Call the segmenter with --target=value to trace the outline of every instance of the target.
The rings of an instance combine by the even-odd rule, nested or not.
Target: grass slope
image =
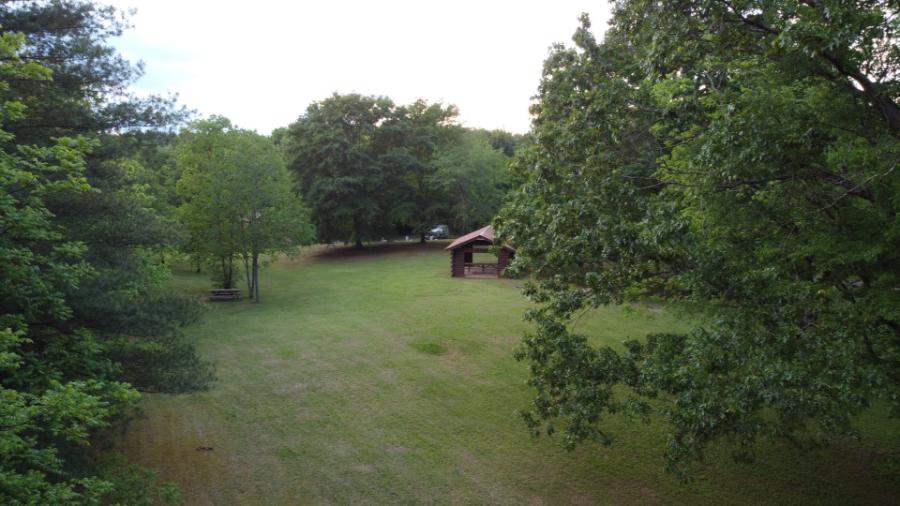
[[[895,498],[899,488],[878,477],[871,459],[877,452],[866,445],[843,442],[837,448],[805,453],[778,445],[763,448],[760,465],[735,465],[723,449],[714,451],[691,485],[682,485],[664,472],[661,456],[664,439],[660,426],[611,420],[620,441],[611,449],[587,445],[568,453],[552,438],[531,438],[514,412],[530,402],[525,366],[511,356],[526,326],[520,318],[527,304],[519,295],[516,280],[470,280],[449,278],[449,258],[438,246],[394,246],[388,254],[352,255],[336,249],[275,264],[262,272],[262,305],[243,302],[213,304],[203,322],[188,329],[203,355],[217,362],[219,381],[211,391],[187,395],[145,395],[144,416],[131,425],[118,445],[130,460],[159,469],[163,477],[181,483],[186,504],[887,504]],[[663,311],[646,308],[626,313],[614,308],[601,310],[578,323],[581,329],[610,344],[679,326]],[[200,294],[209,286],[206,276],[178,272],[173,286]],[[880,421],[869,424],[886,440],[898,440]]]

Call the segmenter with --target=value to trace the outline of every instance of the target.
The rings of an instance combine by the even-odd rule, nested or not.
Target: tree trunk
[[[229,289],[234,287],[233,270],[233,260],[234,260],[233,256],[229,255],[227,265],[227,270],[225,280],[225,288],[229,288]]]
[[[252,296],[256,304],[260,302],[259,287],[259,270],[258,253],[254,251],[252,261],[252,277],[253,281],[252,290]]]
[[[253,298],[256,304],[260,302],[259,291],[259,267],[258,263],[259,255],[259,251],[256,233],[256,229],[257,209],[253,208],[250,216],[251,238],[251,254],[252,258],[251,262],[252,266],[252,270],[250,292],[249,296]]]
[[[362,235],[361,230],[362,226],[358,217],[354,216],[353,221],[353,227],[354,231],[355,241],[354,249],[360,250],[365,248],[362,241]]]
[[[420,235],[420,244],[422,244],[426,243],[426,241],[425,232],[421,232]]]
[[[227,273],[226,264],[226,260],[225,256],[221,256],[220,259],[221,266],[222,282],[222,288],[230,288],[228,284],[229,282],[229,277]]]
[[[252,297],[253,292],[254,288],[254,280],[252,277],[252,271],[251,267],[250,260],[246,254],[242,254],[242,258],[244,266],[247,285],[248,291],[248,297]]]

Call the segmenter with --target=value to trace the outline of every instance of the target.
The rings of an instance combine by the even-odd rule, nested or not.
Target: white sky
[[[401,104],[420,98],[454,104],[460,109],[460,122],[469,127],[500,128],[522,134],[530,128],[528,106],[538,87],[542,63],[552,43],[570,43],[581,12],[589,12],[596,32],[604,29],[609,8],[605,0],[505,1],[389,1],[316,1],[106,0],[121,8],[136,8],[138,12],[129,19],[134,27],[114,42],[126,59],[145,62],[145,76],[134,85],[139,93],[179,93],[180,102],[204,115],[223,114],[240,126],[265,133],[294,121],[312,101],[324,99],[333,92],[385,95]]]

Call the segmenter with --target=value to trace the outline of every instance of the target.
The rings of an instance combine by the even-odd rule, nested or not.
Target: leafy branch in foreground
[[[503,239],[517,245],[516,269],[533,272],[535,280],[525,291],[538,307],[527,315],[535,325],[517,356],[530,365],[530,382],[538,394],[525,419],[536,432],[562,431],[569,446],[588,440],[611,443],[604,419],[613,414],[662,415],[671,427],[666,452],[670,469],[683,474],[711,442],[727,441],[737,459],[750,460],[758,438],[782,438],[798,443],[823,443],[852,430],[853,418],[875,402],[886,401],[897,410],[900,397],[900,189],[900,135],[894,122],[900,65],[895,8],[884,2],[629,1],[619,2],[604,41],[595,40],[586,17],[574,38],[575,48],[557,46],[545,63],[531,142],[513,162],[514,179],[522,182],[495,223]],[[648,336],[617,348],[593,346],[590,337],[571,332],[569,322],[579,311],[651,296],[684,309],[691,331]]]

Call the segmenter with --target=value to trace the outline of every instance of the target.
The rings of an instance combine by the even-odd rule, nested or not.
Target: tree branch
[[[880,90],[880,86],[858,69],[837,57],[833,52],[826,49],[821,48],[814,53],[819,55],[835,69],[839,75],[851,79],[859,85],[861,92],[881,115],[894,135],[900,136],[900,108],[893,99],[886,95]],[[731,2],[725,0],[721,1],[726,7],[739,21],[764,33],[772,35],[781,35],[783,31],[763,23],[756,17],[747,17],[740,13]],[[815,9],[822,9],[821,3],[815,0],[809,0],[804,3]]]

